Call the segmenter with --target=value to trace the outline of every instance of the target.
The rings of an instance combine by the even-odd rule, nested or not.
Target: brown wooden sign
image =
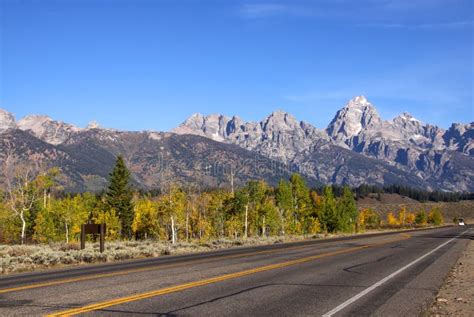
[[[105,242],[106,224],[83,224],[81,227],[81,249],[85,249],[86,235],[89,234],[99,234],[100,236],[100,253],[104,252],[105,246]]]

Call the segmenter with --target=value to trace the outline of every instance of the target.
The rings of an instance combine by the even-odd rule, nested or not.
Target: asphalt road
[[[233,249],[192,255],[157,258],[102,265],[76,267],[65,269],[0,277],[0,316],[31,316],[54,314],[58,315],[147,316],[336,316],[417,316],[430,304],[447,274],[458,258],[470,239],[474,239],[474,227],[450,227],[439,229],[357,237],[352,238]]]

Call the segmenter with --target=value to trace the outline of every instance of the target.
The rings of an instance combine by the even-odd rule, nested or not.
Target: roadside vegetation
[[[27,170],[18,170],[8,182],[8,190],[0,195],[0,243],[0,269],[2,273],[38,267],[46,267],[56,265],[111,261],[133,258],[207,250],[238,245],[271,243],[332,234],[352,234],[369,230],[407,228],[442,224],[444,220],[439,209],[421,210],[415,213],[409,212],[402,206],[387,215],[383,220],[375,211],[369,208],[358,210],[356,203],[356,193],[348,187],[336,188],[339,195],[335,195],[333,187],[311,190],[300,175],[294,173],[289,180],[281,180],[275,188],[262,181],[251,181],[237,190],[219,190],[199,191],[177,187],[171,187],[158,194],[140,193],[130,188],[130,174],[122,158],[118,157],[115,167],[110,175],[110,184],[103,194],[84,193],[71,195],[63,192],[56,180],[60,172],[56,169],[36,175]],[[106,223],[106,253],[99,254],[93,243],[89,243],[86,250],[79,250],[80,228],[83,223]],[[97,237],[88,237],[89,242],[95,242]]]

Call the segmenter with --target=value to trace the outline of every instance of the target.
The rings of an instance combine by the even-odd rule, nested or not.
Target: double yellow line
[[[411,236],[407,234],[401,234],[402,238],[392,240],[384,242],[354,247],[332,252],[297,259],[275,264],[263,266],[234,273],[224,275],[202,280],[156,290],[139,294],[93,304],[48,315],[46,317],[72,316],[88,312],[102,309],[117,305],[145,299],[153,297],[177,292],[192,288],[211,284],[250,275],[258,273],[291,266],[308,262],[323,258],[334,256],[347,253],[391,243],[404,240],[410,238]]]

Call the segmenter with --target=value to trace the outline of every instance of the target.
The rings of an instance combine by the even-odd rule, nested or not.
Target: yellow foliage
[[[106,240],[115,240],[119,238],[120,234],[121,224],[118,215],[114,209],[109,209],[105,211],[101,210],[95,210],[94,213],[93,221],[98,224],[102,223],[106,223]]]
[[[399,222],[392,212],[391,212],[387,214],[387,224],[391,226],[398,226],[400,223]]]
[[[321,230],[321,225],[318,219],[313,217],[311,217],[310,222],[308,233],[311,234],[315,234],[320,232]]]
[[[375,213],[375,211],[369,208],[365,208],[361,210],[360,210],[357,223],[358,223],[358,228],[360,228],[360,230],[364,230],[366,227],[370,227],[374,228],[379,226],[380,222],[379,216]]]
[[[405,206],[401,206],[398,213],[398,224],[403,226],[404,224],[405,226],[406,222],[407,211]]]
[[[412,225],[413,223],[414,225],[415,219],[415,215],[416,214],[408,212],[410,213],[407,213],[405,220],[406,218],[406,224]]]
[[[443,217],[440,210],[437,208],[435,208],[431,210],[428,215],[428,222],[435,225],[440,225],[445,222],[444,221]]]
[[[237,217],[236,216],[232,216],[229,220],[227,220],[225,224],[226,228],[227,235],[234,238],[238,238],[241,234],[243,225],[241,220]]]
[[[135,202],[134,210],[135,214],[134,219],[132,225],[132,229],[135,235],[146,238],[159,237],[161,232],[160,227],[158,221],[157,212],[157,208],[156,203],[147,198],[141,199]]]
[[[366,224],[369,214],[371,211],[370,209],[364,208],[359,212],[358,221],[358,225],[360,226],[364,226]]]

